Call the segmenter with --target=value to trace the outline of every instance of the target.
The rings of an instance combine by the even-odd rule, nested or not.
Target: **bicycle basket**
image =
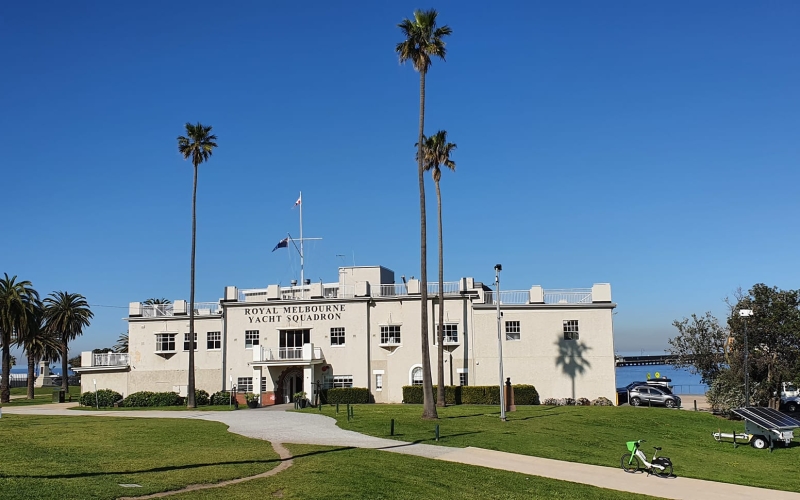
[[[626,443],[628,451],[633,452],[634,452],[637,447],[637,441],[631,441]]]

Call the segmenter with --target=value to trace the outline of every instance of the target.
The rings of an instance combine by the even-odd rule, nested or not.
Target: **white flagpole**
[[[300,192],[299,200],[300,208],[300,248],[301,270],[301,287],[305,285],[304,276],[304,251],[303,247],[304,243],[303,236],[303,230],[302,213],[303,209],[302,198],[302,192]]]

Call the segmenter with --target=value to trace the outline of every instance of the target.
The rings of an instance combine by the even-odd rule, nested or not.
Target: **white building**
[[[230,285],[219,302],[195,304],[195,347],[196,387],[211,393],[236,386],[238,392],[259,392],[262,406],[290,401],[292,394],[305,391],[313,401],[318,381],[323,387],[367,387],[377,403],[401,403],[403,385],[421,384],[420,307],[420,280],[396,283],[393,271],[380,266],[340,267],[338,283],[308,283],[286,287],[272,285],[262,289],[240,290]],[[504,373],[515,384],[533,384],[543,398],[615,397],[615,372],[611,292],[609,284],[597,284],[587,289],[545,290],[539,285],[523,291],[500,291]],[[186,394],[189,340],[187,301],[177,300],[174,304],[149,306],[136,302],[129,304],[129,354],[82,354],[82,391],[107,388],[125,395],[140,391],[174,391]],[[446,385],[495,385],[499,383],[496,302],[495,293],[487,286],[469,277],[444,284],[445,373]],[[437,351],[435,337],[438,314],[438,283],[428,283],[429,330],[432,376],[436,384]]]

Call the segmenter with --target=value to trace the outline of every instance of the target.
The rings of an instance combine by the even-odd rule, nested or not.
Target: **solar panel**
[[[744,408],[734,409],[731,411],[744,419],[752,422],[766,429],[775,429],[779,430],[786,429],[791,429],[800,427],[800,421],[790,417],[776,410],[770,408],[756,407],[748,407]]]

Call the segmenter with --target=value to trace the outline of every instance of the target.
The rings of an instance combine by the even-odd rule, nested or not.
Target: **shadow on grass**
[[[50,475],[12,475],[0,474],[1,478],[32,479],[68,479],[88,477],[111,476],[177,471],[222,465],[268,464],[283,462],[287,460],[297,459],[315,455],[344,451],[355,449],[355,447],[343,447],[333,449],[316,451],[292,456],[285,459],[278,458],[266,460],[251,460],[220,462],[192,464],[158,467],[147,469],[123,471],[85,472],[81,473]]]

